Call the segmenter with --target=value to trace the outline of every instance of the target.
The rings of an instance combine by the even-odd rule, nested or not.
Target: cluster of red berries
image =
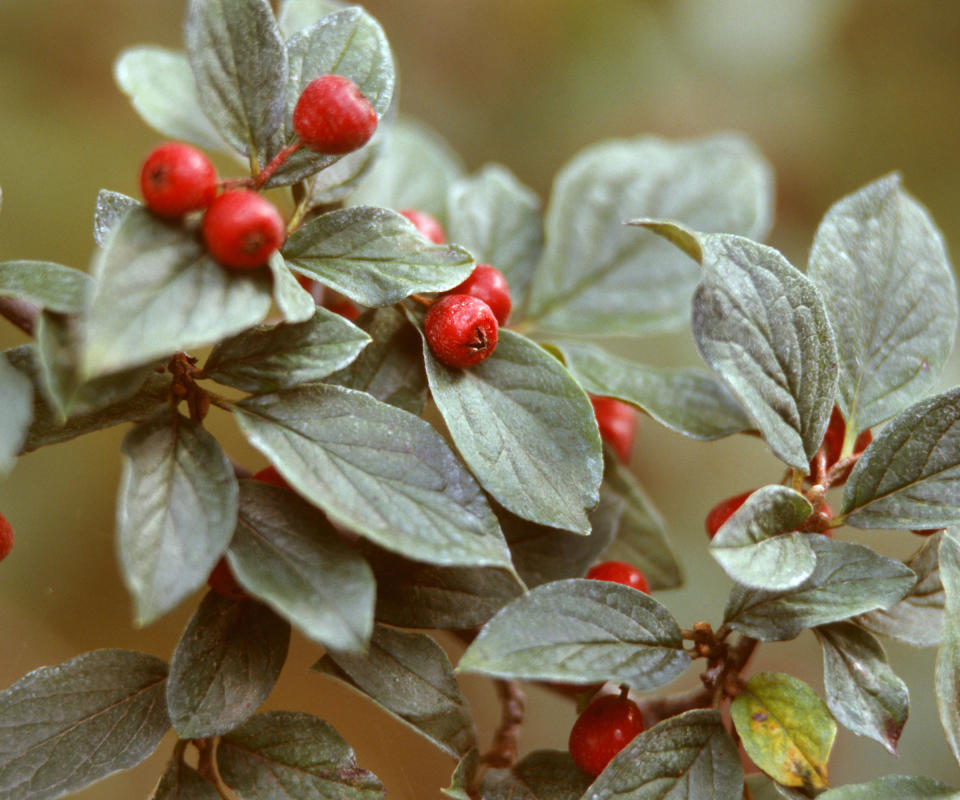
[[[2,561],[9,555],[12,550],[14,541],[14,535],[12,526],[8,520],[0,513],[0,561]]]

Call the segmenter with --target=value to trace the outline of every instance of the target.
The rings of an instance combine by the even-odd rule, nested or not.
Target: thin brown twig
[[[33,336],[36,322],[41,312],[41,307],[28,301],[9,297],[0,297],[0,315],[6,319],[28,335]]]
[[[197,770],[215,789],[222,800],[232,800],[226,792],[215,761],[215,744],[213,739],[196,739],[192,740],[198,751],[198,761]]]
[[[507,680],[496,680],[495,684],[502,707],[501,722],[495,734],[491,748],[482,758],[483,762],[496,768],[509,768],[517,761],[519,736],[525,713],[525,697],[517,681]]]

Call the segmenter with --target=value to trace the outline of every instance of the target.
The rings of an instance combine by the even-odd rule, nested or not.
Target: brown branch
[[[510,680],[497,680],[495,683],[502,706],[501,722],[495,734],[491,748],[482,758],[483,762],[497,768],[509,768],[517,761],[519,736],[525,713],[525,697],[518,682]]]
[[[0,314],[25,333],[31,336],[33,335],[36,322],[42,310],[40,306],[25,300],[8,297],[0,297]]]
[[[215,757],[215,744],[213,739],[196,739],[192,740],[198,751],[198,760],[197,771],[212,785],[223,800],[232,800],[226,792],[224,785],[217,769]]]

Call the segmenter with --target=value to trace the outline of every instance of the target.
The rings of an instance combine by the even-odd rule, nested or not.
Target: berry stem
[[[433,305],[434,301],[433,299],[420,294],[413,294],[409,296],[410,301],[411,300],[426,308],[428,308]]]
[[[298,140],[292,144],[282,149],[264,168],[259,174],[255,176],[253,183],[253,189],[258,190],[267,183],[272,176],[287,160],[290,156],[302,147],[302,142]]]
[[[509,768],[517,761],[519,736],[525,713],[525,697],[518,682],[510,680],[496,680],[495,684],[502,707],[501,723],[495,734],[491,748],[482,758],[483,762],[495,768]]]
[[[28,301],[7,297],[0,297],[0,316],[2,316],[25,333],[32,336],[34,332],[34,328],[41,311],[40,307]]]
[[[226,792],[217,768],[215,756],[215,739],[196,739],[192,740],[198,751],[198,761],[197,770],[214,788],[222,800],[232,800]]]

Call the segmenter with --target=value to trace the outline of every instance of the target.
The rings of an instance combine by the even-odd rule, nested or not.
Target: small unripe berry
[[[595,700],[581,713],[571,730],[568,743],[570,755],[578,767],[592,776],[598,776],[607,765],[635,736],[644,731],[644,724],[639,707],[630,699],[617,695],[606,695]]]
[[[647,580],[641,571],[631,564],[619,561],[608,561],[596,565],[590,568],[586,575],[586,579],[600,580],[619,583],[649,594],[650,589]]]
[[[211,590],[225,598],[234,599],[246,599],[247,595],[233,574],[226,557],[221,557],[208,577],[207,583]]]
[[[591,396],[591,400],[601,436],[612,448],[622,462],[629,462],[635,437],[637,424],[637,416],[634,408],[628,404],[613,398],[605,397]]]
[[[140,175],[140,187],[147,207],[158,215],[169,218],[179,217],[189,212],[207,207],[216,196],[218,177],[214,166],[204,153],[189,145],[176,142],[170,142],[157,147],[145,158]]]
[[[712,539],[720,528],[745,502],[754,490],[751,490],[722,501],[716,505],[709,511],[705,521],[705,525],[708,536]]]
[[[461,368],[476,365],[491,355],[498,342],[498,325],[494,313],[482,299],[468,295],[457,294],[443,296],[433,303],[427,312],[424,323],[424,330],[429,347],[437,359],[448,366]]]
[[[223,266],[234,269],[251,269],[263,265],[272,253],[283,244],[285,237],[285,227],[282,217],[272,203],[256,192],[244,189],[226,191],[214,199],[204,215],[202,227],[203,237],[208,251]]]
[[[372,136],[376,129],[378,122],[376,111],[354,83],[347,78],[338,75],[328,74],[315,79],[306,86],[296,104],[292,119],[294,131],[305,146],[317,152],[335,155],[346,154],[363,146]]]
[[[449,291],[448,294],[460,294],[474,296],[484,301],[492,310],[500,326],[505,325],[512,308],[512,302],[508,284],[502,273],[493,266],[485,264],[478,264],[468,278],[460,284]]]
[[[14,535],[12,526],[8,520],[0,513],[0,561],[4,560],[12,550],[14,542]]]
[[[414,209],[403,209],[398,212],[410,221],[424,238],[435,244],[442,244],[446,243],[446,234],[440,222],[430,215],[424,212]]]

